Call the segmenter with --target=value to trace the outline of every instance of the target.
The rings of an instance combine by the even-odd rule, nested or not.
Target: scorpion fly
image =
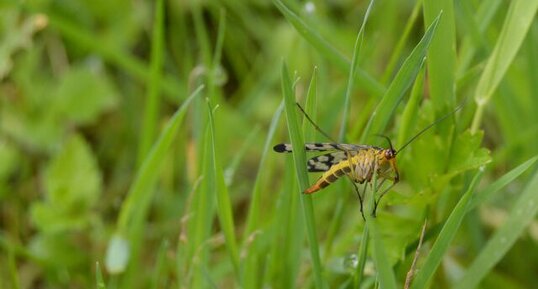
[[[442,121],[455,113],[463,107],[464,102],[451,112],[443,116],[424,128],[412,137],[401,147],[397,151],[393,146],[391,141],[388,137],[381,135],[376,135],[386,139],[388,143],[389,148],[383,148],[375,146],[367,145],[345,144],[336,142],[318,126],[314,122],[308,115],[300,105],[296,103],[300,110],[311,124],[323,135],[333,143],[305,143],[305,150],[308,152],[327,152],[307,160],[307,168],[309,172],[323,172],[322,176],[312,185],[302,193],[311,194],[323,189],[333,183],[342,176],[347,176],[352,182],[359,198],[361,214],[364,220],[363,206],[363,202],[365,195],[366,185],[371,184],[375,173],[377,178],[380,182],[378,187],[382,186],[384,181],[388,180],[392,183],[379,194],[378,198],[374,200],[374,207],[371,215],[375,217],[378,204],[383,196],[398,183],[400,179],[395,157],[407,146],[417,138],[438,123]],[[281,143],[274,146],[273,151],[280,153],[288,153],[292,152],[292,144]],[[357,184],[364,184],[362,194],[359,190]]]

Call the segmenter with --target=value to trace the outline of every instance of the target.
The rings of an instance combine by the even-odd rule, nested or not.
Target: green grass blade
[[[210,129],[209,124],[206,124],[204,135],[200,142],[203,147],[201,160],[202,168],[202,180],[200,188],[193,197],[193,207],[189,213],[197,217],[189,219],[187,231],[188,245],[188,251],[186,252],[183,265],[189,268],[190,272],[185,276],[187,280],[191,277],[186,287],[191,288],[205,288],[214,284],[214,278],[208,268],[210,260],[209,247],[211,237],[213,220],[215,216],[216,182],[212,173],[214,165],[212,157],[212,146],[210,140]]]
[[[122,238],[129,238],[136,228],[143,221],[150,203],[152,195],[150,189],[154,182],[159,171],[158,169],[166,156],[166,154],[181,124],[189,105],[194,98],[202,91],[203,87],[199,87],[185,101],[171,118],[168,123],[139,169],[127,195],[126,199],[122,205],[118,219],[117,228],[117,237]],[[118,270],[122,270],[120,263]],[[110,251],[106,251],[108,256]]]
[[[458,57],[459,61],[456,75],[460,77],[467,73],[468,70],[476,53],[482,49],[490,50],[489,43],[484,43],[479,39],[473,39],[474,35],[472,34],[465,37],[461,42],[461,46]],[[468,20],[465,22],[472,22],[478,26],[476,29],[480,34],[484,34],[486,30],[490,25],[502,2],[502,0],[487,0],[485,1],[481,1],[478,10],[470,16],[475,17],[475,20]],[[486,47],[476,46],[478,44],[489,44]],[[467,2],[460,4],[467,6],[467,5],[472,6]]]
[[[313,121],[316,122],[317,100],[317,79],[318,71],[317,67],[315,67],[312,75],[310,83],[308,89],[305,101],[305,109],[306,113],[310,116]],[[302,127],[303,128],[304,138],[307,142],[314,141],[315,134],[315,130],[310,123],[305,119],[304,119]]]
[[[508,12],[499,37],[496,43],[495,47],[488,60],[485,69],[481,76],[475,91],[474,96],[477,106],[471,129],[472,132],[476,132],[481,122],[485,106],[488,102],[505,74],[522,44],[525,37],[530,26],[535,19],[535,15],[538,8],[538,0],[515,0],[510,3]]]
[[[372,256],[377,272],[377,279],[380,288],[389,289],[396,289],[396,282],[395,275],[386,252],[385,245],[382,237],[378,227],[379,225],[377,219],[368,216],[366,219],[367,225],[371,233],[371,239],[373,255]]]
[[[96,274],[96,289],[106,289],[106,285],[104,281],[99,263],[100,262],[96,262],[95,270]]]
[[[523,232],[526,227],[533,221],[538,210],[538,194],[536,193],[538,189],[538,173],[535,173],[533,177],[524,190],[514,205],[510,214],[505,222],[495,233],[465,273],[464,277],[453,287],[457,289],[466,289],[475,288],[481,281],[493,268],[513,245]]]
[[[359,248],[357,256],[357,261],[358,261],[353,282],[354,282],[354,288],[360,288],[361,284],[363,280],[364,270],[366,262],[369,243],[370,235],[369,225],[365,225],[363,231]]]
[[[268,153],[272,152],[271,145],[272,147],[273,138],[279,122],[282,112],[284,108],[284,102],[282,102],[277,109],[274,114],[269,128],[264,146],[263,151],[259,164],[258,171],[254,184],[246,225],[246,229],[245,233],[247,236],[251,234],[260,226],[259,221],[259,213],[261,205],[261,179],[264,173],[265,173],[264,169],[266,165]]]
[[[150,74],[150,70],[144,63],[125,52],[99,41],[95,41],[95,34],[82,28],[58,15],[52,13],[47,15],[50,25],[59,31],[61,35],[72,41],[77,45],[99,55],[112,64],[117,66],[121,70],[142,81],[147,81]],[[185,89],[175,81],[175,77],[169,76],[164,76],[160,85],[163,90],[169,96],[176,100],[182,100],[182,94],[177,92],[185,91]]]
[[[239,257],[235,235],[235,228],[232,211],[232,207],[227,187],[225,181],[222,166],[217,152],[218,142],[216,138],[214,118],[209,100],[208,101],[208,107],[211,147],[212,155],[211,155],[213,166],[212,176],[216,184],[217,210],[221,228],[224,234],[226,242],[226,247],[235,272],[238,284],[240,284]]]
[[[454,10],[454,2],[451,0],[424,0],[424,16],[425,26],[437,20],[441,12],[443,14],[437,26],[435,39],[433,38],[429,47],[427,57],[429,94],[434,105],[437,116],[444,115],[450,111],[455,105],[455,97],[454,84],[455,78],[456,44]],[[439,124],[437,129],[443,136],[445,140],[450,137],[449,131],[452,127],[451,122],[444,122]]]
[[[441,15],[440,13],[428,28],[423,37],[405,61],[387,90],[387,91],[377,106],[368,122],[366,127],[360,139],[362,144],[370,134],[373,134],[383,132],[396,108],[407,90],[415,80],[424,62],[424,59],[429,46],[435,33]]]
[[[486,187],[472,196],[466,211],[468,212],[474,209],[485,201],[489,199],[495,198],[496,193],[498,193],[502,189],[509,184],[526,171],[538,160],[538,156],[535,156],[510,171],[502,176],[496,181]],[[425,236],[425,240],[429,240],[439,232],[444,224],[445,223],[439,223],[428,229]],[[418,244],[418,240],[406,247],[406,254],[412,253],[416,248]]]
[[[474,195],[469,204],[468,210],[471,210],[483,203],[487,200],[492,198],[496,192],[500,191],[504,187],[509,184],[515,179],[523,173],[529,168],[538,160],[538,156],[534,156],[536,157],[531,158],[502,176],[482,190],[478,193]]]
[[[338,140],[341,142],[344,142],[346,131],[347,133],[347,123],[348,115],[350,108],[350,99],[354,84],[355,75],[358,71],[359,68],[358,63],[360,53],[363,39],[364,31],[369,15],[375,1],[371,0],[366,11],[360,28],[355,41],[352,59],[350,68],[348,76],[348,80],[342,109],[343,113],[342,118],[342,124],[340,128],[339,136]]]
[[[282,90],[284,95],[286,116],[291,143],[293,147],[293,156],[299,187],[301,192],[307,189],[309,185],[309,181],[306,170],[306,161],[303,137],[297,118],[297,110],[293,91],[291,81],[287,67],[284,63],[282,66]],[[306,225],[307,236],[309,242],[312,261],[315,287],[319,289],[323,288],[323,284],[322,271],[317,239],[312,201],[311,196],[303,194],[301,196]],[[301,193],[299,192],[289,192],[292,193]]]
[[[406,44],[412,31],[413,27],[417,21],[419,17],[422,6],[422,0],[417,0],[411,14],[408,20],[401,36],[400,36],[386,67],[382,79],[385,84],[394,73],[394,70],[403,52],[405,44]]]
[[[400,124],[397,143],[399,146],[403,145],[406,141],[410,139],[412,130],[416,122],[417,116],[416,118],[419,108],[421,98],[422,99],[424,87],[425,67],[420,70],[419,75],[418,75],[411,91],[410,97],[406,105],[402,114]]]
[[[307,25],[302,19],[279,0],[273,0],[274,5],[278,8],[285,17],[306,40],[325,57],[337,66],[345,71],[349,71],[351,66],[349,60],[328,43],[328,42],[312,28]],[[385,89],[383,86],[363,70],[357,67],[356,75],[358,82],[370,93],[375,96],[381,96]]]
[[[156,0],[151,46],[150,69],[149,76],[147,80],[147,90],[144,107],[143,119],[138,150],[138,164],[140,164],[146,155],[155,139],[155,136],[157,128],[157,122],[159,113],[160,93],[160,85],[162,77],[162,72],[164,37],[164,0]]]
[[[167,240],[163,240],[159,248],[156,260],[156,264],[155,267],[154,272],[152,275],[151,287],[149,288],[153,289],[162,288],[163,284],[165,284],[162,279],[166,276],[165,272],[167,256],[166,255],[169,248],[169,243]]]
[[[468,205],[477,185],[485,170],[480,169],[473,178],[467,190],[455,207],[445,223],[436,241],[433,245],[431,250],[422,267],[415,277],[411,287],[413,289],[426,288],[429,281],[433,276],[442,260],[445,253],[446,253],[451,242],[454,238],[467,211]]]

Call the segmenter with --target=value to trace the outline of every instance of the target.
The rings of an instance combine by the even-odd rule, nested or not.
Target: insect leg
[[[366,221],[365,219],[363,207],[363,199],[366,187],[366,184],[364,184],[363,189],[362,195],[359,191],[359,189],[356,182],[354,182],[351,178],[350,180],[352,183],[359,198],[360,206],[360,210],[363,220]]]
[[[395,181],[393,181],[393,183],[381,193],[377,199],[377,200],[374,201],[374,208],[372,214],[373,217],[376,217],[376,211],[382,197],[391,189],[395,186],[397,182]]]

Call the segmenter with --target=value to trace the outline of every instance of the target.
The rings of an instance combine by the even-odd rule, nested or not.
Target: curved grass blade
[[[347,130],[347,123],[348,113],[350,109],[350,98],[351,94],[354,84],[355,75],[359,70],[358,61],[363,39],[364,31],[369,15],[375,1],[371,0],[369,4],[364,16],[363,21],[360,28],[355,41],[353,54],[350,68],[348,76],[348,81],[345,94],[343,105],[343,109],[342,124],[340,128],[339,139],[340,142],[343,142],[345,138],[345,134]]]
[[[535,156],[517,167],[513,169],[501,177],[496,181],[480,191],[473,195],[468,205],[467,212],[474,209],[485,201],[489,199],[494,198],[497,193],[502,189],[513,181],[523,173],[529,168],[538,160],[538,156]],[[444,224],[445,223],[438,223],[426,232],[425,240],[429,240],[438,234]],[[415,249],[417,247],[418,241],[412,243],[405,248],[406,255],[412,253]]]
[[[140,225],[145,217],[151,200],[152,194],[150,189],[153,185],[160,167],[173,140],[179,129],[190,103],[202,90],[204,86],[200,86],[184,102],[168,122],[166,126],[139,169],[127,195],[126,199],[122,205],[118,219],[116,234],[112,239],[117,238],[128,244],[132,234],[136,231],[136,227]],[[119,271],[123,270],[127,264],[127,258],[125,262],[118,267]],[[107,249],[107,255],[112,252]]]
[[[481,121],[485,106],[489,101],[494,92],[507,71],[515,56],[521,46],[530,26],[535,19],[535,15],[538,8],[538,0],[512,0],[498,40],[493,51],[488,60],[484,70],[477,85],[474,96],[477,106],[471,129],[473,133],[477,131]]]
[[[403,52],[405,44],[406,44],[412,31],[412,29],[416,22],[419,17],[422,6],[422,0],[417,0],[415,4],[403,31],[391,55],[382,78],[385,84],[393,74],[396,66]]]
[[[411,289],[417,289],[426,288],[427,284],[437,269],[451,242],[455,236],[465,215],[466,214],[469,202],[475,190],[476,186],[480,180],[484,172],[482,167],[474,176],[467,190],[455,207],[445,223],[431,250],[422,267],[416,276],[412,284]]]
[[[147,65],[133,56],[112,46],[100,41],[95,41],[95,36],[91,31],[87,31],[76,24],[60,16],[53,13],[47,14],[50,25],[59,31],[61,35],[68,39],[80,47],[93,52],[99,55],[112,64],[141,81],[146,81],[150,75],[150,70]],[[182,100],[182,94],[178,93],[180,91],[185,91],[185,88],[178,83],[171,75],[165,75],[159,85],[164,91],[175,100]],[[29,10],[34,11],[31,7]]]
[[[428,73],[428,87],[431,100],[434,105],[435,113],[437,117],[446,114],[455,107],[455,93],[454,84],[455,78],[456,48],[455,18],[454,20],[454,1],[450,0],[424,0],[423,6],[425,26],[439,18],[439,13],[443,13],[442,19],[439,20],[436,31],[436,37],[432,40],[428,49],[427,59]],[[444,141],[450,142],[453,123],[446,121],[438,124],[436,129]],[[439,156],[440,160],[445,160],[447,156]]]
[[[538,156],[534,156],[534,157],[526,161],[501,177],[496,180],[496,181],[489,185],[478,193],[474,195],[469,204],[468,211],[474,209],[480,204],[484,203],[485,201],[494,197],[494,194],[510,183],[524,172],[534,164],[538,160]]]
[[[139,143],[137,163],[139,166],[151,147],[151,145],[155,140],[156,133],[160,99],[160,84],[162,80],[162,72],[164,37],[164,0],[157,0],[156,4],[154,16],[155,17],[152,34],[149,76],[147,80],[147,88],[145,100],[141,134]]]
[[[278,8],[285,17],[306,40],[325,57],[342,69],[349,71],[351,65],[348,59],[347,59],[324,39],[313,29],[306,24],[302,19],[279,0],[273,0],[274,5]],[[356,75],[357,79],[361,85],[373,95],[377,96],[381,96],[385,89],[383,86],[363,70],[357,68]]]
[[[366,139],[366,137],[372,135],[371,134],[383,132],[395,110],[407,90],[415,80],[423,64],[428,48],[435,33],[441,15],[440,13],[428,28],[423,37],[405,61],[387,90],[385,94],[375,109],[366,126],[360,139],[362,144]]]
[[[465,273],[464,277],[453,287],[456,289],[466,289],[475,288],[487,274],[501,259],[521,235],[530,222],[534,220],[535,216],[538,211],[538,194],[536,193],[538,189],[538,172],[536,172],[514,205],[510,214],[505,222],[495,233]]]

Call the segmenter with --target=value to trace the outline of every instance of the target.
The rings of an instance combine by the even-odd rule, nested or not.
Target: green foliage
[[[413,288],[529,288],[538,283],[538,254],[535,233],[537,209],[538,108],[537,0],[481,1],[418,0],[410,3],[406,1],[134,1],[9,1],[0,5],[0,265],[0,288],[402,288],[408,275]],[[396,150],[400,180],[381,201],[376,219],[370,216],[374,199],[391,182],[378,180],[366,190],[364,222],[354,188],[345,177],[313,195],[302,194],[320,175],[306,173],[305,161],[317,154],[304,151],[303,142],[330,142],[314,129],[294,104],[301,103],[310,117],[332,138],[337,141],[386,147],[386,141],[373,135],[388,135]],[[418,132],[455,109],[462,102],[464,107],[435,125],[405,146]],[[293,154],[276,154],[272,148],[276,143],[293,143]],[[412,265],[423,223],[427,228],[416,264]]]
[[[97,165],[97,162],[89,146],[80,136],[73,135],[66,143],[58,155],[53,158],[44,171],[43,180],[44,200],[34,203],[31,208],[31,216],[33,222],[40,231],[52,233],[75,229],[83,229],[91,219],[89,215],[91,209],[99,198],[102,190],[102,177]]]

